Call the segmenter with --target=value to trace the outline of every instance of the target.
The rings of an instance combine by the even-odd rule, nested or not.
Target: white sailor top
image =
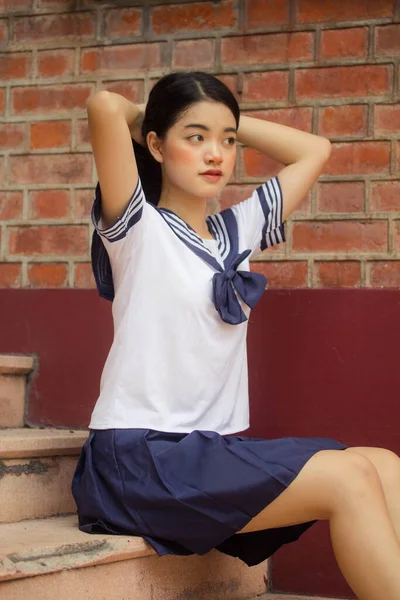
[[[249,410],[246,336],[249,313],[264,293],[266,280],[263,275],[250,272],[249,260],[262,251],[285,240],[282,218],[282,193],[278,177],[273,177],[258,187],[249,198],[219,213],[207,216],[207,226],[214,239],[203,239],[184,221],[168,209],[156,207],[146,201],[140,179],[125,211],[112,226],[104,228],[101,217],[101,189],[97,183],[92,213],[94,228],[92,243],[92,267],[100,296],[112,301],[114,338],[101,375],[100,392],[88,426],[92,429],[129,428],[147,428],[168,432],[190,432],[195,429],[215,431],[223,435],[243,431],[249,427]]]

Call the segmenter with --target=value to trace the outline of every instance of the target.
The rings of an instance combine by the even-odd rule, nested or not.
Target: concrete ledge
[[[15,542],[9,545],[3,564],[3,580],[0,584],[0,593],[2,600],[20,600],[25,597],[34,600],[67,600],[82,598],[86,600],[208,600],[245,600],[258,598],[266,591],[264,576],[267,565],[266,561],[250,568],[238,559],[213,550],[205,555],[176,556],[170,555],[159,557],[141,538],[114,536],[76,535],[75,521],[58,520],[58,526],[53,518],[46,524],[43,520],[33,535],[28,524],[25,531],[21,530],[18,536],[14,527],[7,532],[7,538],[15,535]],[[3,531],[0,527],[0,540],[5,539]]]
[[[79,530],[77,516],[71,516],[32,520],[0,525],[0,581],[22,578],[51,573],[62,570],[97,565],[140,557],[157,555],[153,548],[141,537],[87,534]]]
[[[28,457],[51,456],[66,455],[71,454],[78,455],[88,436],[88,430],[35,429],[23,428],[17,429],[8,429],[0,430],[0,459],[6,459]]]
[[[2,600],[19,600],[26,597],[36,600],[69,600],[73,598],[119,600],[123,598],[146,600],[242,600],[258,597],[266,591],[264,579],[267,561],[250,568],[238,559],[213,550],[205,555],[176,556],[168,555],[161,557],[141,538],[127,536],[99,535],[84,534],[78,530],[76,516],[38,521],[28,521],[12,525],[0,526],[0,591]]]
[[[15,375],[25,374],[30,373],[33,369],[34,360],[32,356],[14,355],[0,354],[0,373],[4,374]]]

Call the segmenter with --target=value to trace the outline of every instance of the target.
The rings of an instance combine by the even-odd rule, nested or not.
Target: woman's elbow
[[[329,159],[331,155],[332,149],[332,144],[329,139],[322,137],[321,136],[319,144],[318,155],[323,163],[325,164]]]

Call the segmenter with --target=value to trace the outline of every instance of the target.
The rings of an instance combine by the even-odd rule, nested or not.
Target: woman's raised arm
[[[282,188],[283,204],[283,211],[282,220],[285,221],[300,203],[317,180],[330,156],[331,150],[331,142],[326,138],[283,125],[274,123],[257,118],[241,115],[238,133],[238,141],[263,153],[286,165],[277,175]]]
[[[143,118],[144,105],[136,105],[119,94],[106,91],[101,91],[91,95],[87,102],[87,108],[90,137],[101,191],[102,203],[102,217],[105,227],[111,226],[124,211],[130,200],[138,182],[138,172],[131,138],[139,121]]]

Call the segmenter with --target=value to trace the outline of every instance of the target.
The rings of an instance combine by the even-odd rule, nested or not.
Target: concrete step
[[[76,430],[38,429],[21,428],[0,430],[0,523],[10,523],[28,519],[41,518],[76,512],[76,507],[71,492],[71,483],[80,450],[88,435],[87,431]]]
[[[80,598],[87,600],[245,600],[255,597],[259,598],[266,592],[265,577],[267,561],[250,568],[238,559],[213,550],[204,556],[178,556],[168,555],[160,557],[146,541],[138,537],[129,536],[89,535],[78,530],[76,515],[0,525],[0,597],[4,600],[20,600],[25,597],[35,600],[68,600]]]
[[[34,357],[26,355],[16,355],[0,354],[0,428],[7,427],[24,427],[24,421],[27,383],[27,376],[32,373],[34,366]]]

